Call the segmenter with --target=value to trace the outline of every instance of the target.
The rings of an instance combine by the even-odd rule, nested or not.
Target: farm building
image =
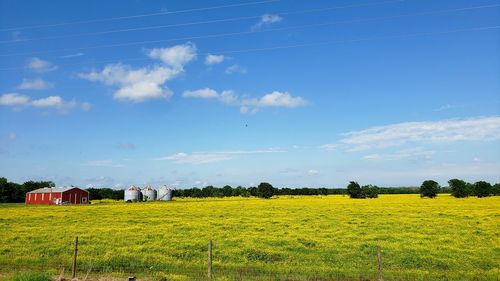
[[[31,191],[26,194],[26,204],[45,204],[50,205],[73,204],[89,204],[89,192],[74,186],[69,187],[57,188],[42,188]]]

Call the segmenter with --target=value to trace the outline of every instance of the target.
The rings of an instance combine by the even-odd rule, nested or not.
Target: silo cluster
[[[173,188],[169,187],[165,185],[161,186],[158,191],[149,185],[142,189],[133,185],[126,190],[125,189],[124,201],[127,202],[153,201],[159,200],[164,201],[172,201]]]

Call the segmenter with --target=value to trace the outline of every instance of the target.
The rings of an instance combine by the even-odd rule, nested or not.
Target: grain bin
[[[148,184],[148,186],[142,189],[141,191],[143,196],[143,200],[146,201],[153,201],[157,199],[157,191],[150,186]]]
[[[164,185],[160,187],[158,191],[158,200],[165,201],[170,201],[172,200],[173,188]]]
[[[124,201],[127,202],[135,202],[140,201],[142,200],[142,196],[141,192],[139,188],[132,185],[126,191],[125,189]]]

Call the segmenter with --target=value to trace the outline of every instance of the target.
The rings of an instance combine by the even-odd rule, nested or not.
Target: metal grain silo
[[[147,186],[141,190],[143,196],[143,200],[146,201],[153,201],[157,199],[157,191],[150,186]]]
[[[129,201],[134,202],[141,201],[142,197],[142,195],[140,189],[132,185],[126,191],[125,189],[124,201],[127,202]]]
[[[160,187],[158,191],[158,200],[165,201],[170,201],[172,200],[173,188],[164,185]]]

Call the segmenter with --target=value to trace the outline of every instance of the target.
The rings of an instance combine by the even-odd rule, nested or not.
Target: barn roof
[[[68,187],[64,187],[46,188],[42,188],[38,189],[28,192],[29,193],[55,193],[64,192],[71,189],[77,188],[79,189],[78,187],[70,186]]]

